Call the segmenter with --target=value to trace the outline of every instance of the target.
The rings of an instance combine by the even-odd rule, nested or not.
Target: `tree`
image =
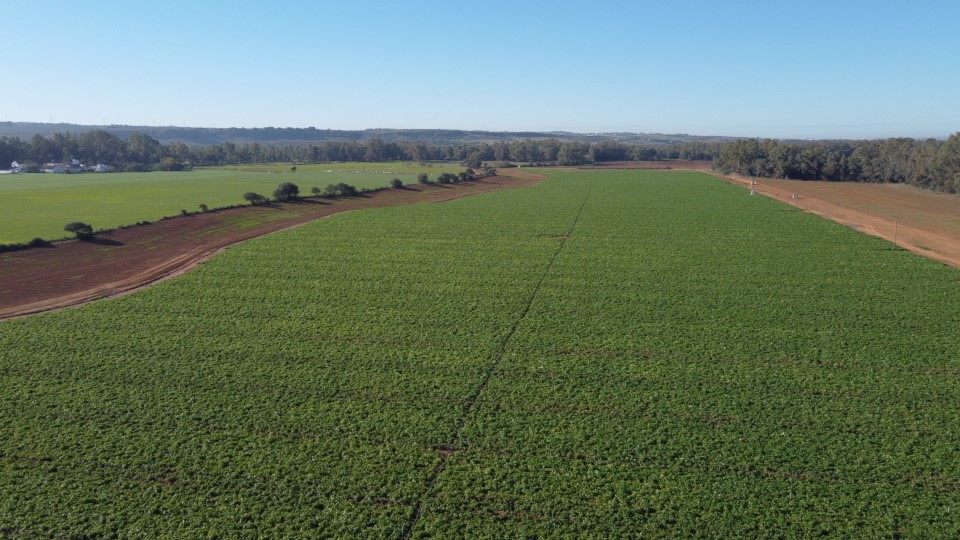
[[[297,168],[296,166],[292,166],[291,168],[291,172],[296,173]]]
[[[74,233],[77,239],[85,240],[93,237],[93,229],[91,225],[78,221],[68,223],[63,227],[66,232]]]
[[[319,196],[322,192],[322,191],[319,187],[315,186],[311,188],[311,193],[315,196]]]
[[[417,179],[420,184],[428,184],[429,182],[429,178],[427,174],[425,173],[419,173]]]
[[[390,183],[391,187],[396,188],[402,188],[403,186],[403,182],[398,178],[393,178]]]
[[[299,194],[299,188],[294,184],[289,182],[285,182],[280,184],[273,194],[278,201],[286,201],[297,198]]]
[[[260,194],[253,192],[248,192],[243,195],[244,199],[249,202],[253,205],[260,205],[265,204],[269,202],[268,198]]]

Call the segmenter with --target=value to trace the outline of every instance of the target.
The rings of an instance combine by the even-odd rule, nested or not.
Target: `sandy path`
[[[803,181],[753,178],[736,175],[723,175],[711,172],[713,175],[761,194],[795,206],[800,209],[851,227],[868,234],[888,240],[903,248],[935,260],[960,268],[960,197],[926,191],[901,185]],[[793,199],[795,193],[800,197]]]
[[[536,184],[546,177],[524,171],[506,170],[498,176],[461,184],[443,185],[418,185],[372,193],[363,197],[334,200],[305,199],[301,202],[238,208],[175,218],[148,225],[99,234],[93,242],[63,242],[52,248],[38,248],[0,254],[0,319],[18,317],[87,303],[98,299],[123,295],[183,273],[236,243],[299,225],[344,211],[430,202],[443,202],[475,194]]]

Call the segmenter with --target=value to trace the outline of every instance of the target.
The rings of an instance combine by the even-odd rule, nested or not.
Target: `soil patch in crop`
[[[174,218],[150,224],[98,234],[94,241],[72,241],[59,243],[53,248],[31,249],[0,254],[0,320],[82,304],[98,299],[123,295],[165,279],[182,274],[231,245],[345,211],[429,202],[443,202],[475,194],[536,184],[546,177],[525,171],[508,170],[497,176],[453,185],[419,185],[386,190],[355,197],[332,200],[308,198],[295,202],[243,207]]]

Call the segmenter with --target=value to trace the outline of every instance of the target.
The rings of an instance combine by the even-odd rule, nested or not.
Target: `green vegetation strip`
[[[960,411],[960,275],[956,270],[896,249],[889,244],[700,174],[655,172],[559,172],[534,188],[487,194],[449,203],[348,213],[239,245],[187,275],[128,297],[52,314],[0,323],[0,531],[12,537],[402,537],[516,537],[957,537],[960,478],[958,415]]]
[[[96,229],[110,229],[179,214],[181,210],[196,212],[203,203],[210,209],[245,204],[243,193],[256,192],[270,197],[281,182],[293,182],[299,186],[301,195],[309,196],[313,187],[324,189],[330,184],[345,183],[359,188],[382,188],[388,186],[393,178],[398,178],[405,184],[417,184],[417,174],[423,170],[433,178],[451,168],[381,163],[350,164],[301,165],[295,173],[290,171],[290,165],[263,165],[252,171],[231,168],[175,172],[0,175],[0,244],[24,243],[38,236],[49,241],[71,236],[63,228],[69,222],[80,221],[90,224]],[[453,172],[464,170],[460,167]]]

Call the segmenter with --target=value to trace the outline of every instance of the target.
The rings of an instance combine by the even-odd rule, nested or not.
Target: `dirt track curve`
[[[335,200],[305,199],[298,202],[244,207],[174,218],[146,225],[99,234],[93,241],[60,243],[51,248],[37,248],[0,254],[0,320],[80,305],[99,299],[119,296],[183,273],[234,244],[253,238],[293,227],[344,211],[430,202],[444,202],[475,194],[536,184],[546,177],[512,169],[498,176],[452,185],[416,185],[372,193],[365,196]]]

